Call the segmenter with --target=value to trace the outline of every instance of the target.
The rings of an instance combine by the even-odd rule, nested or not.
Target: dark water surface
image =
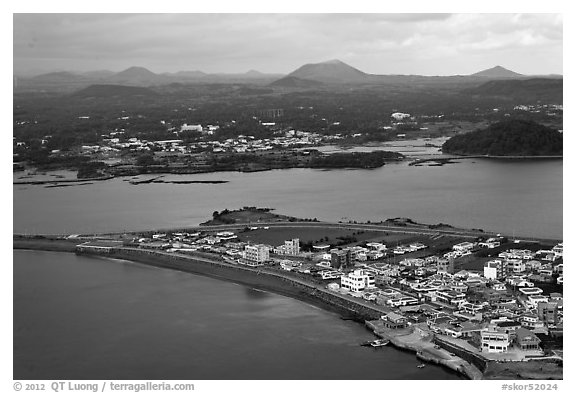
[[[396,217],[408,217],[420,222],[435,224],[441,222],[465,228],[481,228],[507,234],[557,239],[562,239],[562,160],[517,161],[474,159],[438,167],[423,167],[409,166],[405,163],[388,165],[374,170],[332,170],[296,169],[249,173],[228,172],[196,175],[168,176],[182,180],[227,180],[226,184],[146,184],[135,186],[120,178],[89,185],[48,189],[43,186],[14,186],[14,231],[25,233],[83,233],[193,226],[210,219],[213,211],[251,206],[276,208],[280,214],[331,221],[345,220],[376,221]]]
[[[293,299],[252,289],[232,283],[175,271],[157,269],[132,263],[61,253],[14,250],[14,379],[181,379],[185,380],[224,379],[461,379],[458,375],[431,364],[420,370],[415,355],[386,347],[378,349],[359,347],[359,343],[375,337],[363,325],[342,319],[337,315]]]

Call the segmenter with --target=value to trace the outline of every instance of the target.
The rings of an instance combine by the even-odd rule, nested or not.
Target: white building
[[[275,248],[274,252],[281,255],[298,255],[300,252],[299,238],[297,238],[290,240],[285,240],[284,245],[280,245],[280,246]]]
[[[349,290],[353,292],[359,292],[367,288],[375,288],[375,278],[373,274],[367,271],[361,269],[357,269],[347,275],[341,276],[341,287]]]
[[[406,113],[395,112],[390,116],[394,119],[398,121],[400,121],[407,118],[410,118],[411,116],[410,114]]]
[[[185,123],[181,126],[180,132],[181,131],[196,131],[201,132],[203,131],[203,127],[200,125],[189,125]]]
[[[562,257],[563,255],[563,243],[560,243],[556,245],[556,246],[552,248],[552,250],[557,257]]]
[[[504,267],[501,260],[494,260],[492,261],[488,261],[484,266],[484,277],[491,280],[499,280],[505,277]]]
[[[265,245],[258,244],[256,245],[249,245],[245,246],[244,253],[244,258],[249,261],[248,265],[253,266],[263,265],[267,261],[269,260],[269,248]]]
[[[503,331],[499,331],[495,326],[491,325],[487,331],[481,331],[481,351],[491,353],[500,353],[507,352],[511,342],[509,334]]]
[[[467,252],[473,249],[474,245],[474,243],[468,242],[463,242],[453,246],[453,250],[464,253],[465,252]]]

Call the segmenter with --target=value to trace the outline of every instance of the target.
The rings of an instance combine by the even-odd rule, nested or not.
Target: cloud
[[[157,72],[198,69],[208,72],[238,72],[253,69],[269,72],[288,72],[305,63],[339,58],[367,72],[386,73],[450,74],[472,72],[482,67],[508,63],[516,66],[518,71],[535,73],[562,72],[562,15],[554,14],[14,14],[14,66],[17,71],[38,68],[91,70],[107,68],[118,70],[134,65],[146,66]],[[539,63],[540,53],[553,57]]]

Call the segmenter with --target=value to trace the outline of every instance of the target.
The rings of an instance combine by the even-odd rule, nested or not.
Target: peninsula
[[[363,323],[377,335],[399,348],[414,351],[421,360],[443,365],[474,379],[506,377],[512,379],[562,379],[563,283],[562,263],[563,247],[562,242],[540,239],[513,239],[480,230],[459,229],[446,224],[421,224],[405,218],[395,218],[375,223],[340,222],[331,223],[280,215],[267,208],[246,207],[239,210],[214,211],[211,220],[200,227],[141,232],[79,235],[13,235],[14,249],[36,249],[85,253],[116,258],[228,280],[293,297],[326,308]]]

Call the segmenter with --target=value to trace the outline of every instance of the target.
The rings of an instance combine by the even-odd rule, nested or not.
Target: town
[[[414,241],[398,244],[402,236],[395,236],[396,241],[360,241],[351,235],[338,237],[356,244],[335,246],[333,242],[301,242],[299,238],[286,239],[281,243],[272,245],[251,241],[283,228],[270,224],[251,224],[224,229],[213,226],[193,232],[152,232],[118,238],[82,241],[82,236],[74,235],[67,237],[80,242],[76,247],[78,252],[108,252],[119,246],[209,259],[260,271],[271,271],[309,283],[337,295],[367,306],[381,313],[380,321],[372,322],[374,328],[393,337],[403,334],[413,334],[415,330],[492,361],[509,362],[542,359],[562,361],[563,352],[562,342],[563,332],[563,244],[547,245],[510,239],[503,236],[482,236],[464,241],[457,236],[427,234]],[[475,260],[476,268],[460,269],[464,260]],[[442,243],[444,251],[438,254],[431,249],[439,250],[438,242]],[[415,238],[404,234],[406,241]],[[477,260],[484,261],[479,267]]]

